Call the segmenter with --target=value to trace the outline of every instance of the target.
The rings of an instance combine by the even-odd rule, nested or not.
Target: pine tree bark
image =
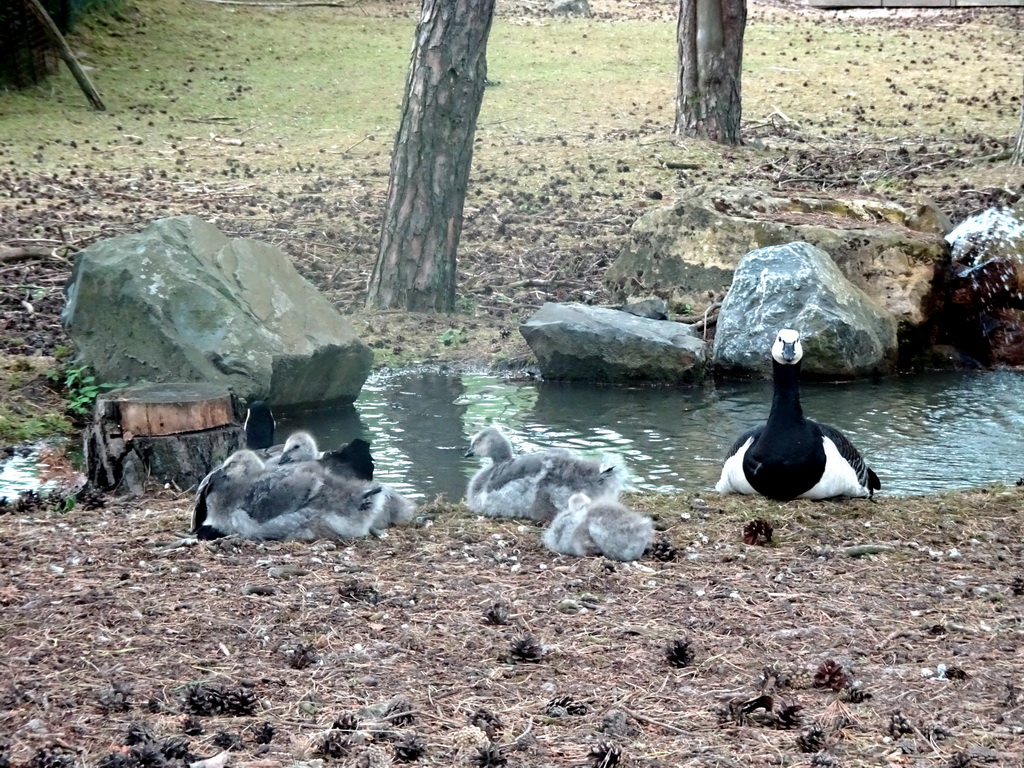
[[[741,144],[741,77],[743,42],[746,19],[746,0],[680,0],[677,32],[679,79],[676,102],[675,133],[687,137],[707,139],[727,145]]]
[[[456,254],[461,233],[464,202],[472,158],[474,133],[486,81],[486,46],[496,0],[423,0],[406,88],[399,129],[394,146],[386,206],[377,258],[369,283],[367,306],[422,311],[449,312],[454,311],[456,280]]]

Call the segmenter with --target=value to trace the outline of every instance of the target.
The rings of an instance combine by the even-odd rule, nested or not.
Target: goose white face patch
[[[772,357],[778,363],[784,365],[794,365],[802,360],[802,346],[800,342],[800,333],[792,329],[781,329],[772,347]]]

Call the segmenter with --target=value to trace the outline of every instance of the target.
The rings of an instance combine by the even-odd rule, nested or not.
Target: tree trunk
[[[728,145],[740,145],[742,52],[746,18],[746,0],[680,0],[677,34],[679,70],[679,82],[676,101],[675,133],[688,137],[708,139]]]
[[[1022,95],[1020,111],[1020,122],[1015,144],[1011,155],[1010,164],[1020,166],[1024,165],[1024,89],[1022,89]]]
[[[462,227],[463,207],[472,157],[474,133],[486,81],[486,46],[496,0],[423,0],[406,88],[399,130],[394,146],[386,207],[377,259],[369,283],[367,307],[449,312],[454,311],[456,278],[456,255]]]

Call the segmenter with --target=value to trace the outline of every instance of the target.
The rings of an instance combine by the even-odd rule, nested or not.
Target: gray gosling
[[[651,519],[632,510],[613,500],[605,498],[592,501],[586,494],[576,493],[568,501],[567,508],[557,515],[542,536],[543,543],[553,552],[581,557],[585,556],[602,555],[610,559],[627,562],[639,559],[650,544],[653,536],[653,524]]]
[[[264,472],[264,463],[254,451],[244,449],[235,452],[220,465],[205,476],[198,486],[196,499],[191,518],[191,530],[199,539],[208,540],[222,537],[232,533],[232,515],[241,505],[251,485]]]
[[[478,514],[491,517],[525,518],[544,523],[551,521],[560,510],[565,508],[574,493],[585,493],[593,497],[617,497],[623,483],[623,468],[617,464],[605,465],[595,460],[583,458],[566,449],[552,449],[513,457],[511,444],[498,428],[489,427],[474,435],[466,454],[491,459],[491,464],[483,467],[474,474],[467,487],[467,505]]]

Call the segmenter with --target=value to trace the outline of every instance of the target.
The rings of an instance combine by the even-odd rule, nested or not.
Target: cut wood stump
[[[104,490],[118,489],[133,495],[141,495],[148,477],[184,489],[196,486],[205,475],[244,445],[244,431],[236,421],[233,397],[226,389],[218,385],[198,383],[164,383],[129,387],[105,393],[97,400],[93,420],[85,433],[84,442],[88,476],[95,486]]]

